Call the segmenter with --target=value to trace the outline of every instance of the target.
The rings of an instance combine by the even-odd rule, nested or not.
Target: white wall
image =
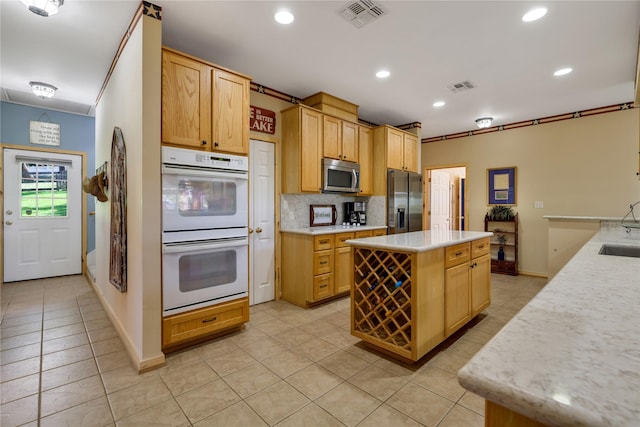
[[[96,207],[96,281],[97,291],[121,336],[136,367],[141,370],[164,363],[164,356],[161,350],[161,237],[160,206],[161,188],[160,161],[161,79],[161,21],[143,16],[132,33],[120,57],[96,110],[96,162],[110,161],[112,135],[114,126],[122,128],[126,149],[127,181],[127,276],[128,292],[121,293],[109,283],[110,229],[110,202],[98,203]]]
[[[483,230],[483,219],[487,209],[487,168],[517,166],[517,210],[520,220],[519,251],[519,269],[524,273],[547,275],[548,222],[542,215],[560,215],[621,217],[627,212],[629,204],[640,200],[640,182],[636,174],[638,169],[639,109],[631,109],[545,124],[455,139],[422,144],[423,168],[434,165],[467,163],[467,192],[468,196],[467,217],[470,230]],[[534,201],[544,201],[544,209],[534,209]]]

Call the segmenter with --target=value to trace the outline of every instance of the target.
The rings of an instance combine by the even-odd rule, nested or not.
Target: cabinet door
[[[342,121],[330,116],[323,116],[323,156],[328,158],[341,159],[341,151],[342,129]]]
[[[349,122],[342,121],[342,160],[358,163],[358,129],[359,125]]]
[[[470,319],[471,314],[469,262],[445,269],[445,336],[449,336]]]
[[[334,289],[336,294],[350,291],[353,280],[353,269],[352,252],[350,247],[341,247],[335,249],[335,256]]]
[[[404,134],[404,166],[405,170],[413,172],[418,172],[418,137],[414,135],[408,134]]]
[[[471,263],[473,267],[471,270],[471,289],[472,317],[484,310],[490,303],[490,276],[491,268],[490,255],[486,254],[472,260]]]
[[[300,172],[301,177],[300,190],[304,192],[312,192],[319,193],[321,189],[321,170],[322,138],[323,127],[322,114],[302,107],[301,112],[301,134],[300,149],[301,153]],[[283,171],[284,175],[288,171]]]
[[[386,141],[387,145],[387,168],[403,170],[404,166],[404,135],[402,131],[389,128],[387,130],[387,137]]]
[[[213,89],[212,128],[213,141],[212,150],[229,152],[237,154],[248,154],[249,132],[249,82],[246,78],[214,68],[213,73]]]
[[[162,51],[162,142],[190,148],[209,149],[211,141],[210,115],[211,107],[211,67],[196,61],[168,51]]]
[[[359,157],[358,162],[360,166],[360,195],[371,195],[373,191],[373,137],[371,128],[359,126],[358,133],[358,143]]]

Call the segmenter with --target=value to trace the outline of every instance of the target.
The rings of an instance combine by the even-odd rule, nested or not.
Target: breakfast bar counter
[[[640,425],[640,259],[636,257],[640,251],[640,230],[625,232],[623,227],[604,228],[582,247],[563,269],[497,334],[459,371],[458,378],[462,386],[486,399],[485,426],[613,426],[620,427]],[[612,246],[627,256],[600,254],[604,245]]]
[[[369,346],[388,355],[409,363],[415,362],[490,305],[490,232],[447,231],[423,231],[351,240],[344,242],[352,246],[353,253],[353,285],[351,289],[351,333]]]

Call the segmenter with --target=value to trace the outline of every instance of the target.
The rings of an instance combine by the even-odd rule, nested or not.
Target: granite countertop
[[[362,247],[409,252],[421,252],[453,245],[492,236],[492,232],[465,231],[443,230],[430,230],[428,231],[421,231],[358,239],[354,240],[347,240],[346,243],[357,247]]]
[[[558,220],[581,221],[621,221],[623,217],[610,217],[588,216],[574,216],[552,215],[544,215],[542,218],[552,220]]]
[[[603,242],[640,247],[640,231],[625,232],[623,227],[602,230],[583,246],[564,268],[496,335],[458,372],[458,380],[463,387],[493,402],[545,424],[560,426],[637,426],[640,421],[640,258],[598,255]]]
[[[344,232],[357,231],[361,231],[381,229],[385,229],[388,227],[383,225],[381,226],[370,225],[358,226],[348,226],[337,225],[333,226],[329,226],[309,227],[293,229],[281,229],[280,231],[283,233],[291,233],[298,234],[315,235],[332,234]]]

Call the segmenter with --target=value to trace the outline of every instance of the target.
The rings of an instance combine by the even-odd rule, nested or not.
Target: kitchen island
[[[354,279],[351,289],[351,333],[379,351],[406,362],[415,362],[482,311],[490,304],[490,269],[489,242],[490,232],[444,231],[433,230],[390,235],[345,241],[352,247]]]
[[[604,244],[622,246],[628,251],[640,251],[640,230],[632,230],[628,233],[619,225],[615,227],[603,227],[535,297],[459,371],[458,378],[463,387],[486,399],[485,426],[613,426],[620,427],[640,425],[640,259],[628,256],[614,256],[599,254]]]

